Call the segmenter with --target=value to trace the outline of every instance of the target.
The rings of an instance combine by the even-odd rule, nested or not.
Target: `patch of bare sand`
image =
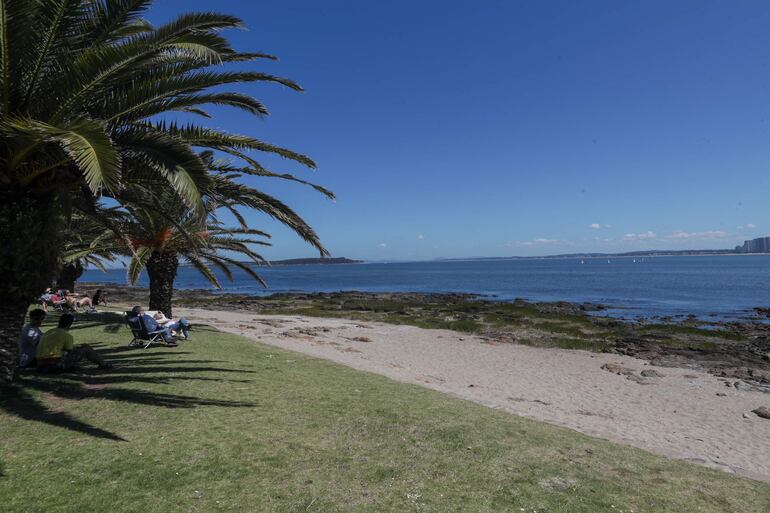
[[[572,350],[550,349],[511,344],[488,344],[480,337],[448,331],[337,319],[306,318],[295,316],[256,316],[246,313],[185,309],[181,313],[193,321],[204,322],[225,331],[242,335],[264,343],[335,361],[357,369],[377,373],[400,381],[417,384],[519,415],[570,428],[589,435],[634,446],[667,456],[687,460],[770,483],[770,422],[750,412],[770,402],[766,393],[736,390],[712,375],[687,369],[653,367],[642,359]],[[638,379],[601,369],[608,363],[635,370],[635,378],[644,370],[655,370],[664,376]]]

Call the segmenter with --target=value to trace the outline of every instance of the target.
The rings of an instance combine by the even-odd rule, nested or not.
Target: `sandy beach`
[[[334,361],[360,370],[380,374],[399,381],[420,385],[515,414],[573,429],[588,435],[641,448],[659,454],[689,461],[770,483],[770,421],[750,412],[769,403],[768,395],[760,392],[739,390],[727,384],[732,381],[690,369],[654,367],[644,360],[616,355],[495,343],[476,336],[451,331],[339,319],[268,315],[196,309],[178,309],[177,313],[186,316],[194,323],[203,323],[271,345]],[[617,374],[601,367],[606,364],[617,364],[634,375]],[[641,371],[657,371],[661,377],[641,377]]]

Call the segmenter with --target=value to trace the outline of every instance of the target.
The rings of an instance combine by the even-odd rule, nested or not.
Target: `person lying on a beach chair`
[[[174,322],[168,322],[162,326],[152,315],[148,315],[146,311],[143,307],[136,305],[132,310],[133,315],[141,318],[147,332],[160,332],[163,339],[169,344],[175,344],[175,339],[172,330],[186,334],[185,338],[189,337],[189,323],[186,319],[182,318],[178,321]]]
[[[49,306],[53,306],[55,310],[63,311],[68,307],[68,303],[66,299],[62,296],[57,293],[52,292],[50,286],[39,298],[38,302],[46,313]]]
[[[69,309],[75,311],[82,308],[93,309],[92,299],[87,295],[82,296],[66,290],[65,300]]]
[[[190,326],[189,321],[183,317],[176,321],[167,318],[163,312],[159,311],[152,316],[159,326],[167,328],[174,334],[183,336],[185,340],[190,340],[189,330]]]
[[[73,314],[64,313],[59,319],[57,328],[48,331],[42,336],[37,349],[37,370],[46,373],[71,370],[77,368],[80,361],[84,359],[96,364],[102,369],[109,369],[113,366],[105,361],[94,349],[87,345],[75,346],[73,336],[68,332],[74,321]]]
[[[163,336],[168,334],[165,329],[161,327],[154,331],[147,329],[142,315],[137,314],[134,310],[126,312],[125,321],[133,336],[132,340],[129,344],[130,347],[142,347],[146,349],[151,346],[154,342],[166,342],[167,345],[172,347],[177,345],[175,341],[167,341]]]

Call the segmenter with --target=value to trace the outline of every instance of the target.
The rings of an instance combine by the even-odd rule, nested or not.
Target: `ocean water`
[[[259,269],[270,288],[265,289],[241,272],[237,272],[233,283],[223,280],[224,292],[261,295],[277,292],[325,292],[351,290],[378,292],[468,292],[500,300],[525,299],[543,301],[595,302],[614,307],[607,314],[627,318],[694,314],[702,318],[733,319],[744,317],[756,306],[770,306],[770,255],[749,256],[651,257],[640,258],[495,260],[491,261],[434,261],[428,262],[282,266]],[[175,286],[184,289],[211,288],[193,268],[181,267]],[[126,283],[125,270],[117,269],[106,273],[96,270],[87,270],[81,281]],[[139,284],[147,285],[147,278],[143,275]]]

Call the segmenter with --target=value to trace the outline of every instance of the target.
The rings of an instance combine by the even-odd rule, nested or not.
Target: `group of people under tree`
[[[84,359],[95,364],[101,369],[109,369],[113,366],[88,344],[75,345],[73,335],[69,332],[76,318],[72,313],[64,313],[60,316],[56,327],[45,332],[41,329],[48,312],[40,308],[36,308],[29,313],[30,320],[21,330],[18,340],[19,368],[33,368],[42,373],[75,370]],[[168,319],[161,311],[150,315],[142,306],[135,306],[128,316],[140,318],[147,331],[158,332],[169,347],[174,345],[179,337],[190,340],[190,324],[184,317],[178,320]]]
[[[68,310],[74,312],[80,309],[87,309],[87,311],[94,311],[95,307],[101,304],[106,304],[106,292],[101,289],[97,289],[92,298],[87,294],[79,295],[66,289],[62,289],[54,291],[49,286],[39,298],[39,304],[45,312],[50,306],[64,310]]]
[[[19,365],[23,368],[36,367],[39,372],[51,372],[73,370],[84,359],[96,364],[100,368],[107,369],[113,366],[109,363],[90,346],[86,344],[75,346],[73,336],[69,331],[75,319],[74,315],[67,313],[61,315],[55,328],[51,329],[44,333],[41,328],[47,313],[41,309],[35,309],[30,312],[30,322],[23,327],[18,340],[19,350]]]
[[[40,292],[58,278],[60,288],[71,288],[85,264],[100,266],[99,258],[130,257],[135,269],[147,268],[151,288],[162,292],[148,305],[169,315],[176,266],[185,259],[220,288],[214,268],[230,277],[229,264],[259,279],[252,267],[231,256],[237,252],[258,265],[265,261],[254,248],[265,245],[269,234],[253,226],[246,211],[264,213],[288,228],[324,255],[328,254],[314,230],[289,205],[262,190],[254,178],[250,186],[240,179],[245,176],[289,181],[305,185],[333,199],[331,191],[287,172],[270,170],[261,163],[261,155],[278,156],[301,168],[316,169],[316,162],[301,153],[210,124],[207,106],[228,106],[261,119],[269,114],[265,105],[242,87],[250,83],[273,83],[301,93],[304,89],[291,79],[260,71],[255,62],[277,59],[273,55],[236,49],[222,32],[245,27],[239,17],[213,12],[185,13],[156,26],[147,22],[153,2],[73,0],[51,4],[34,0],[4,0],[1,11],[5,14],[0,47],[0,165],[0,279],[4,299],[0,309],[0,387],[13,381],[18,362],[17,336],[32,302],[66,311],[96,307],[94,299],[55,294],[40,303]],[[230,212],[238,226],[224,226],[218,214]],[[180,110],[196,116],[181,124],[174,122]],[[83,231],[81,221],[95,226]]]

